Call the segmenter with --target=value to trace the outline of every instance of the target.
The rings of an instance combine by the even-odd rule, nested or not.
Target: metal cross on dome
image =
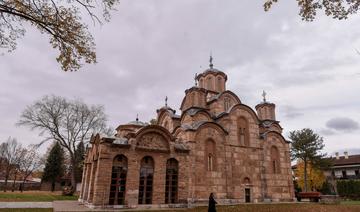
[[[165,107],[167,107],[167,105],[168,97],[166,95],[165,100]]]
[[[267,94],[263,89],[262,97],[263,95],[263,101],[266,102],[266,94]]]
[[[213,67],[213,62],[212,64],[213,58],[211,53],[210,55],[210,61],[209,59],[210,64],[211,65],[209,65],[212,70]]]

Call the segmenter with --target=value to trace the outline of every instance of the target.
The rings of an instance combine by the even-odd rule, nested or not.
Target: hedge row
[[[337,189],[338,193],[341,197],[354,198],[359,199],[360,197],[360,180],[338,180],[337,183]]]

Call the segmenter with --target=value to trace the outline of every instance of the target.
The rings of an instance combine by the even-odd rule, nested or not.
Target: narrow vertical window
[[[249,129],[247,120],[243,117],[240,117],[238,120],[238,134],[239,144],[242,146],[250,146],[249,137]]]
[[[211,153],[209,153],[208,156],[208,171],[213,171],[213,157]]]
[[[138,204],[152,204],[153,182],[154,166],[154,162],[152,158],[148,156],[145,156],[141,161],[140,173],[139,186],[139,191]]]
[[[213,85],[212,78],[213,77],[209,77],[207,80],[207,89],[209,90],[213,90],[213,86],[212,83]]]
[[[165,202],[166,204],[177,203],[178,193],[178,162],[177,160],[172,158],[167,161],[166,170],[166,177],[165,196]]]
[[[215,171],[216,169],[216,159],[215,142],[212,140],[207,140],[206,142],[206,146],[205,161],[207,162],[206,165],[206,170],[209,171]]]
[[[227,111],[228,111],[228,110],[230,107],[230,99],[226,97],[224,99],[224,110]]]
[[[280,173],[280,162],[279,153],[278,149],[274,146],[272,146],[271,149],[271,157],[270,155],[271,161],[271,165],[272,173],[275,174]]]
[[[218,77],[217,80],[217,86],[218,92],[221,92],[222,90],[222,82],[221,77]]]
[[[113,162],[111,180],[109,202],[110,205],[124,205],[125,203],[125,191],[126,187],[127,167],[127,159],[124,155],[119,155],[114,158]]]

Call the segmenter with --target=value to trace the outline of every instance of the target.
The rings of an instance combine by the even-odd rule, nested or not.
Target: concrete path
[[[53,207],[53,203],[51,202],[0,202],[0,208],[51,208]]]
[[[155,210],[158,211],[165,210],[170,211],[168,210],[175,211],[173,210],[181,211],[185,211],[188,209],[184,208],[159,208],[147,209],[143,208],[131,209],[116,209],[112,208],[102,209],[92,209],[85,206],[81,203],[77,201],[54,201],[53,204],[53,211],[56,212],[97,212],[101,211],[108,212],[131,211],[129,212],[144,211],[148,211],[150,212]]]

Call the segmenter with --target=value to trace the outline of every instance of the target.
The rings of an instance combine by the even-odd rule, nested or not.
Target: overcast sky
[[[164,98],[168,95],[170,106],[178,111],[184,94],[184,90],[193,86],[195,73],[200,73],[208,67],[209,53],[213,54],[215,68],[222,70],[228,75],[227,88],[237,94],[243,103],[253,108],[261,101],[262,90],[266,90],[268,100],[276,104],[276,116],[284,130],[284,135],[288,138],[288,132],[307,127],[311,128],[324,137],[326,151],[332,155],[335,151],[355,153],[360,153],[360,94],[360,56],[356,51],[360,46],[360,13],[345,21],[337,21],[321,15],[312,23],[301,21],[295,0],[281,1],[269,12],[265,13],[262,7],[263,1],[245,0],[240,1],[190,0],[165,1],[161,0],[121,0],[118,11],[114,12],[111,22],[102,26],[89,26],[96,40],[98,63],[94,65],[87,65],[77,72],[63,72],[55,59],[57,52],[50,47],[47,37],[34,30],[28,30],[24,38],[19,41],[16,51],[0,56],[0,141],[5,141],[9,135],[15,137],[24,144],[37,143],[42,140],[37,131],[31,131],[27,128],[14,126],[24,108],[45,95],[51,94],[72,98],[80,98],[89,104],[103,104],[110,120],[108,124],[115,129],[119,124],[134,121],[138,112],[140,120],[147,121],[156,116],[156,109],[164,105]]]

